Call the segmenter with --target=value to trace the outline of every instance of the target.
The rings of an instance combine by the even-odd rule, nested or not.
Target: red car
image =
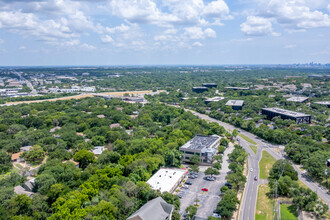
[[[207,192],[209,190],[207,188],[203,188],[200,190]]]

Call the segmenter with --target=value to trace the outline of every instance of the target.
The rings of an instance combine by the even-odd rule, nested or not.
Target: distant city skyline
[[[220,0],[78,0],[0,0],[0,66],[39,66],[120,65],[238,65],[259,64],[330,63],[330,2],[325,0]]]

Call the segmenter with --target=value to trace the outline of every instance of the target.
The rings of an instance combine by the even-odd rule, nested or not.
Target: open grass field
[[[257,153],[257,147],[252,145],[250,145],[250,147],[253,151],[256,155]]]
[[[26,104],[34,103],[47,102],[47,101],[52,102],[60,100],[82,99],[85,98],[90,97],[94,97],[94,94],[88,93],[90,94],[84,94],[72,96],[63,97],[51,99],[38,100],[26,101],[11,102],[7,102],[6,105],[9,105]],[[132,91],[114,92],[96,93],[94,93],[98,95],[107,95],[120,96],[124,96],[124,94],[135,95],[141,94],[152,93],[152,90],[146,90],[144,91]],[[165,90],[159,90],[156,92],[165,92]]]
[[[280,207],[280,216],[282,220],[298,220],[298,215],[296,211],[296,206],[291,204],[281,204]]]
[[[256,212],[255,219],[258,220],[272,220],[274,212],[273,211],[273,199],[268,198],[266,194],[270,191],[268,184],[263,184],[258,187],[257,203],[256,208]]]
[[[262,179],[267,179],[269,175],[269,172],[271,168],[276,161],[276,159],[270,155],[267,151],[263,151],[262,153],[262,157],[259,163],[260,171],[259,178]]]
[[[248,142],[253,145],[257,145],[257,143],[248,137],[243,134],[239,133],[238,135],[242,138]]]

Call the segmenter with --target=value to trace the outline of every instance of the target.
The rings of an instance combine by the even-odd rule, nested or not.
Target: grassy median
[[[269,193],[270,189],[268,185],[269,184],[263,184],[258,187],[258,190],[257,201],[255,219],[258,220],[272,220],[274,212],[273,211],[273,199],[268,198],[267,193]]]
[[[238,135],[245,140],[251,144],[256,145],[257,145],[257,143],[248,137],[243,134],[241,134],[239,133]]]
[[[269,172],[273,165],[276,161],[276,159],[270,155],[267,151],[263,151],[262,153],[262,157],[259,163],[260,171],[259,179],[267,179],[269,175]]]
[[[252,145],[250,145],[250,147],[253,151],[256,155],[257,153],[257,147]]]

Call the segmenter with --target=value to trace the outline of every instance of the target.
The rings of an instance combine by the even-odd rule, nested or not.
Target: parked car
[[[212,216],[216,218],[221,218],[221,215],[217,213],[213,213],[213,215]]]
[[[188,185],[192,185],[192,182],[188,181],[186,181],[185,184]]]
[[[227,182],[226,181],[225,186],[226,186],[230,189],[232,189],[232,184],[231,184]]]
[[[254,179],[256,182],[258,180],[257,176],[255,176]]]
[[[203,179],[210,181],[215,181],[216,177],[211,176],[207,176]]]
[[[178,194],[176,195],[180,198],[182,198],[183,194]]]
[[[209,190],[207,188],[203,188],[200,190],[207,192]]]
[[[189,189],[189,186],[187,185],[183,185],[182,188],[187,189]]]
[[[251,168],[250,171],[253,172],[253,168]]]
[[[193,175],[189,175],[188,178],[193,179],[197,178]]]

